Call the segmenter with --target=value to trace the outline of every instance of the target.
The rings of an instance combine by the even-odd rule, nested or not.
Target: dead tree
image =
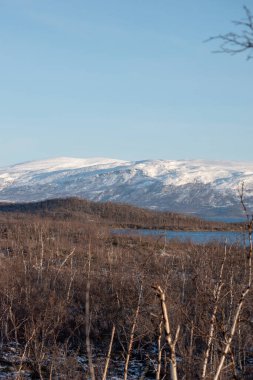
[[[115,325],[113,325],[112,330],[110,342],[108,352],[106,359],[105,367],[104,370],[102,378],[102,380],[106,380],[107,373],[111,357],[111,354],[112,348],[115,332]]]
[[[253,245],[252,241],[253,221],[253,216],[250,217],[247,211],[246,204],[245,206],[243,195],[244,187],[242,184],[240,195],[241,199],[241,203],[246,214],[247,220],[247,224],[249,243],[249,247],[246,252],[247,270],[247,276],[245,285],[243,290],[242,290],[240,298],[236,306],[235,312],[233,318],[232,324],[230,330],[225,338],[225,344],[214,378],[214,380],[218,380],[222,371],[227,354],[230,352],[232,340],[233,340],[237,327],[241,313],[244,304],[247,296],[251,289],[252,285],[252,259]]]
[[[220,34],[216,36],[209,38],[208,41],[213,40],[218,40],[221,42],[219,50],[215,51],[217,53],[227,53],[231,55],[236,55],[234,54],[240,53],[247,52],[247,58],[249,59],[253,57],[252,53],[253,49],[253,16],[251,11],[244,5],[245,16],[247,16],[243,19],[238,21],[233,21],[233,24],[240,29],[238,32],[229,32],[224,34]]]
[[[168,314],[167,308],[165,300],[165,293],[162,288],[158,285],[157,286],[153,286],[160,300],[162,313],[164,322],[165,338],[170,350],[170,354],[169,358],[170,364],[170,372],[171,378],[172,380],[176,380],[178,379],[177,374],[176,350],[175,350],[180,330],[180,326],[177,327],[177,329],[174,340],[173,339],[172,337],[170,324]]]
[[[157,348],[158,352],[157,365],[156,376],[156,380],[160,380],[161,369],[162,359],[162,348],[163,348],[161,343],[162,341],[163,322],[163,318],[162,318],[159,324],[158,331]]]
[[[127,380],[128,374],[128,368],[130,360],[130,358],[134,341],[134,337],[135,331],[137,324],[137,322],[139,315],[141,305],[142,293],[142,284],[140,288],[138,302],[134,317],[133,323],[131,328],[129,344],[128,345],[127,355],[126,357],[124,369],[124,380]]]
[[[224,266],[226,259],[227,251],[227,247],[225,246],[224,256],[219,275],[219,281],[214,290],[214,305],[210,323],[210,327],[209,331],[207,344],[207,348],[204,355],[204,361],[202,371],[201,380],[205,379],[206,375],[207,367],[210,355],[210,353],[214,337],[214,332],[216,317],[217,312],[220,300],[221,288],[222,290],[223,284],[223,274]]]
[[[85,297],[85,323],[86,343],[86,347],[88,359],[89,369],[90,375],[92,380],[95,380],[95,375],[93,363],[92,358],[92,353],[90,339],[90,285],[91,287],[90,281],[91,261],[91,248],[89,244],[88,257],[88,275],[86,288]]]

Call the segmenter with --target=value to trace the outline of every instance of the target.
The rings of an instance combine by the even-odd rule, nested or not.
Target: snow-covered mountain
[[[249,207],[253,207],[253,162],[222,162],[195,160],[184,161],[160,160],[150,160],[133,162],[104,158],[96,158],[82,159],[64,157],[49,160],[35,161],[14,165],[0,169],[0,201],[23,202],[62,197],[76,196],[99,201],[108,201],[123,202],[145,207],[189,213],[193,212],[202,215],[236,215],[240,213],[241,209],[238,190],[244,181],[245,187],[245,200]]]

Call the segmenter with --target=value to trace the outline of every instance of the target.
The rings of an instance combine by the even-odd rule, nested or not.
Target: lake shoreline
[[[233,244],[237,243],[241,245],[248,245],[247,238],[248,240],[247,230],[233,231],[228,230],[226,231],[219,231],[215,230],[211,231],[203,230],[199,231],[181,230],[149,229],[126,229],[120,228],[112,230],[112,234],[115,236],[149,237],[154,238],[163,238],[168,241],[176,239],[184,243],[190,241],[194,244],[207,244],[215,242],[229,244]]]
[[[201,228],[201,227],[194,227],[178,226],[178,227],[171,225],[173,226],[166,226],[162,225],[158,226],[150,226],[140,225],[129,223],[123,224],[117,225],[119,224],[112,224],[110,228],[117,229],[121,230],[120,229],[124,230],[125,229],[136,230],[136,231],[144,229],[152,231],[164,230],[165,231],[199,232],[223,232],[227,231],[232,232],[243,232],[247,231],[247,227],[246,222],[242,223],[234,223],[220,226],[205,225]]]

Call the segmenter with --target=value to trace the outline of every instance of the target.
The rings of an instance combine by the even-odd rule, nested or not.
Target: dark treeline
[[[175,339],[177,327],[181,326],[175,347],[179,379],[213,379],[218,367],[247,280],[247,257],[242,247],[221,245],[214,243],[203,246],[171,241],[167,242],[147,237],[111,236],[107,225],[87,218],[78,218],[74,212],[72,217],[55,217],[54,212],[65,212],[67,203],[72,211],[74,203],[79,216],[79,208],[83,207],[88,215],[95,214],[93,207],[97,207],[96,215],[105,216],[109,213],[125,210],[127,206],[117,206],[74,200],[61,201],[57,200],[22,206],[25,212],[17,212],[17,205],[7,206],[12,213],[0,212],[0,264],[1,268],[0,285],[0,339],[1,343],[0,362],[15,369],[17,378],[24,378],[25,370],[36,379],[90,379],[93,366],[95,379],[102,379],[113,326],[115,331],[107,376],[108,380],[116,373],[119,378],[133,379],[126,366],[129,357],[129,367],[138,359],[142,364],[141,374],[136,378],[151,379],[170,378],[170,351],[164,332],[160,333],[162,317],[160,303],[155,287],[160,286],[166,295],[166,301],[171,330],[171,336]],[[225,359],[221,379],[253,379],[251,366],[253,341],[252,326],[253,300],[251,292],[242,307],[229,352]],[[158,378],[158,356],[159,338],[161,343],[161,372]],[[16,356],[7,360],[4,354],[6,349],[11,347]],[[37,207],[38,213],[31,214],[29,207]],[[146,214],[144,210],[132,208],[133,212]],[[47,216],[39,214],[43,208],[49,211]],[[211,326],[213,330],[210,346],[209,342]],[[87,359],[90,353],[90,366]],[[203,377],[206,356],[206,369]],[[123,361],[123,367],[118,366]]]
[[[201,219],[197,217],[181,214],[169,212],[163,212],[145,209],[123,204],[108,202],[94,202],[76,198],[70,198],[66,199],[55,199],[38,202],[28,203],[6,204],[0,204],[0,211],[5,212],[18,212],[35,214],[49,216],[59,218],[75,217],[77,219],[82,220],[94,218],[98,221],[105,221],[114,227],[137,228],[167,229],[176,230],[238,230],[242,228],[242,225],[238,223],[232,223],[212,222]]]

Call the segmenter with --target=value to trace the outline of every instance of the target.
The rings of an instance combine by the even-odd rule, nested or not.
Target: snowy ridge
[[[243,182],[247,185],[248,190],[253,189],[253,163],[245,162],[240,163],[238,162],[220,162],[196,160],[191,160],[189,161],[149,161],[144,164],[137,164],[136,167],[140,168],[146,176],[160,178],[162,179],[165,185],[183,186],[184,185],[196,183],[209,184],[215,184],[216,188],[227,190],[228,186],[232,190],[238,190],[238,186]]]
[[[50,159],[37,161],[32,161],[11,166],[9,170],[28,171],[32,171],[45,170],[50,171],[68,169],[74,169],[88,167],[92,166],[107,165],[115,165],[126,162],[125,161],[112,159],[108,158],[102,158],[100,157],[83,159],[79,158],[61,157],[57,158]]]
[[[52,159],[36,161],[32,161],[14,165],[0,170],[0,190],[11,184],[15,184],[18,180],[26,182],[34,176],[35,174],[37,178],[39,174],[43,174],[77,169],[88,168],[94,167],[98,169],[99,168],[114,167],[125,163],[125,161],[105,158],[91,158],[85,159],[65,157],[60,157]]]
[[[248,205],[253,206],[253,162],[221,162],[197,160],[182,160],[178,161],[168,160],[151,160],[132,162],[106,158],[89,158],[85,159],[62,157],[47,160],[33,161],[15,165],[0,169],[0,201],[35,201],[50,198],[76,196],[87,198],[92,200],[125,202],[141,206],[162,209],[168,209],[183,212],[212,213],[239,212],[240,207],[238,193],[239,186],[244,182],[247,193]]]

